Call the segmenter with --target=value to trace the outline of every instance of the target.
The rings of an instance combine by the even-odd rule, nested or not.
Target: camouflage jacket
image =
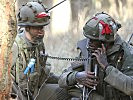
[[[18,34],[14,43],[13,48],[12,46],[13,57],[11,73],[13,79],[15,83],[17,83],[20,88],[20,89],[24,94],[26,93],[26,89],[28,89],[32,94],[34,96],[36,95],[39,89],[44,82],[47,83],[57,83],[58,81],[58,76],[57,76],[52,73],[50,73],[50,66],[47,66],[46,63],[46,58],[41,56],[40,53],[45,53],[44,43],[42,42],[41,42],[37,44],[33,44],[29,42],[25,36],[24,32],[23,32],[19,34]],[[31,58],[35,58],[36,60],[35,65],[34,72],[32,73],[29,71],[27,75],[24,75],[24,71],[26,68]]]
[[[103,71],[100,67],[99,70],[98,75],[99,79],[99,83],[96,91],[92,92],[91,96],[91,100],[132,100],[133,92],[133,49],[130,45],[123,41],[121,39],[118,35],[117,37],[114,44],[114,45],[111,49],[107,51],[107,58],[110,65],[109,65],[105,71]],[[67,88],[70,93],[71,94],[78,97],[81,96],[81,91],[80,89],[76,87],[77,83],[75,77],[75,76],[78,71],[82,71],[84,70],[84,66],[83,62],[73,62],[69,68],[65,70],[64,71],[61,76],[58,83],[59,83],[60,87]],[[122,57],[121,59],[119,58]],[[120,52],[122,53],[119,53]]]

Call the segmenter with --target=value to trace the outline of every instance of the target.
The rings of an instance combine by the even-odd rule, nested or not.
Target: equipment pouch
[[[34,92],[35,88],[38,88],[39,75],[37,72],[33,72],[35,73],[30,73],[29,78],[29,88],[31,92]]]

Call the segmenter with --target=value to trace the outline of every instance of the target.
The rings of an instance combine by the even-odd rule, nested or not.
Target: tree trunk
[[[10,70],[11,68],[11,58],[12,60],[11,48],[15,38],[17,32],[16,31],[17,27],[16,29],[15,7],[15,3],[14,0],[0,0],[0,26],[1,24],[0,31],[0,100],[9,100],[9,95],[11,84]]]

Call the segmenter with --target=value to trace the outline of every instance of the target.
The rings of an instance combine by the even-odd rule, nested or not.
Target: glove
[[[96,56],[98,62],[101,67],[101,68],[105,70],[108,65],[109,65],[107,61],[106,49],[105,48],[103,44],[102,43],[102,48],[97,48],[99,49],[95,50],[94,54],[93,52],[92,55]]]
[[[81,71],[83,72],[78,72],[75,77],[76,77],[76,81],[80,84],[86,86],[90,88],[94,88],[92,87],[97,86],[98,82],[96,81],[97,77],[94,76],[94,72],[91,72],[87,71],[89,72]]]

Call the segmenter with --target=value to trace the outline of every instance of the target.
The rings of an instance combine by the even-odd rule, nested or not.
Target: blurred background
[[[44,39],[45,47],[46,47],[46,51],[49,55],[63,57],[70,57],[74,58],[74,57],[78,56],[78,52],[76,48],[77,42],[82,39],[85,38],[82,33],[82,29],[86,21],[94,15],[99,12],[105,12],[112,16],[115,20],[122,24],[122,27],[118,32],[123,39],[127,41],[132,33],[133,33],[133,0],[66,0],[65,2],[54,8],[50,11],[51,17],[51,23],[47,26],[45,27],[46,31]],[[48,59],[48,62],[51,63],[52,69],[52,71],[58,73],[56,74],[60,74],[62,71],[64,69],[70,66],[70,62],[66,61],[52,60]],[[58,3],[62,1],[63,0],[42,0],[43,3],[49,8],[50,8]],[[17,0],[16,10],[17,12],[21,5],[25,4],[25,3],[30,0]]]

